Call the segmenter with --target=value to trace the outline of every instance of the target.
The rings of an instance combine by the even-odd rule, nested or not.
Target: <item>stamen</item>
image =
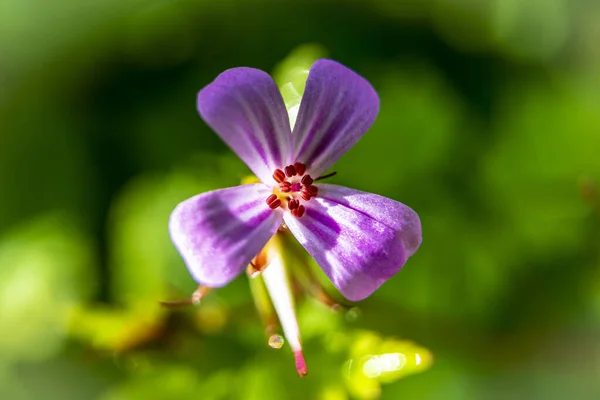
[[[295,176],[297,173],[296,169],[294,165],[289,165],[285,167],[285,174],[289,177]]]
[[[315,181],[322,180],[333,176],[337,174],[337,172],[333,172],[325,175],[323,175],[315,179]]]
[[[305,207],[303,205],[299,205],[299,207],[297,209],[297,216],[298,218],[303,216],[303,215],[305,211]]]
[[[285,173],[280,169],[276,169],[274,172],[273,176],[274,180],[278,183],[280,183],[285,180]]]
[[[282,200],[278,199],[273,202],[274,203],[269,204],[269,206],[271,209],[275,209],[279,207],[281,205],[281,201]]]
[[[286,181],[284,181],[279,184],[279,188],[281,192],[286,193],[290,192],[292,190],[292,186],[290,182]]]
[[[298,208],[299,204],[299,201],[294,199],[292,199],[288,201],[288,208],[290,211],[295,209]]]
[[[302,217],[305,211],[305,207],[303,205],[299,205],[299,206],[291,210],[291,214],[298,218]]]
[[[305,164],[300,162],[296,162],[281,169],[276,169],[273,175],[278,184],[279,193],[275,190],[273,191],[279,195],[272,194],[267,200],[267,203],[273,210],[281,205],[282,200],[278,199],[281,193],[291,193],[287,197],[287,208],[295,217],[301,217],[305,212],[305,207],[300,204],[300,199],[307,201],[318,195],[318,190],[317,186],[313,185],[314,181],[332,176],[336,174],[336,172],[314,179],[308,174],[305,175],[307,168]],[[302,178],[299,181],[294,178],[297,174]]]
[[[303,188],[301,192],[301,196],[303,200],[307,201],[310,200],[311,196],[311,195],[308,189],[307,188]]]
[[[313,182],[313,180],[311,176],[309,175],[305,175],[302,179],[301,181],[302,185],[306,186],[310,186]]]
[[[306,168],[305,164],[299,162],[293,163],[298,175],[300,175],[300,176],[304,174],[306,170]]]
[[[275,194],[271,194],[266,200],[267,205],[272,209],[276,209],[277,208],[281,205],[281,200]]]
[[[272,194],[266,199],[266,203],[269,204],[273,203],[275,200],[275,199],[279,198],[276,196],[278,195]]]

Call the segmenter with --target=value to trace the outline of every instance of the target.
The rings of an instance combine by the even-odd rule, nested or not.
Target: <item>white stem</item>
[[[300,334],[291,290],[280,251],[279,242],[269,244],[267,252],[267,259],[269,263],[262,274],[264,281],[283,329],[286,338],[294,352],[301,351]]]

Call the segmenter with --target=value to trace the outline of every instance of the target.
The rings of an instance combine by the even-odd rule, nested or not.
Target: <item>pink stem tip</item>
[[[299,350],[294,352],[296,367],[299,376],[302,377],[306,376],[308,372],[307,367],[303,354],[301,350]]]

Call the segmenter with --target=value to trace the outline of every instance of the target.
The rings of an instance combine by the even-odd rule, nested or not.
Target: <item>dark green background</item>
[[[9,399],[313,399],[378,398],[380,381],[342,372],[360,335],[411,340],[434,355],[431,369],[380,386],[383,399],[592,399],[600,390],[600,200],[597,189],[600,182],[600,5],[584,0],[282,1],[134,0],[1,0],[0,15],[0,396]],[[424,243],[403,270],[350,314],[333,314],[308,298],[298,303],[310,376],[297,379],[289,349],[269,349],[244,276],[208,298],[200,307],[173,311],[159,308],[158,300],[186,297],[195,286],[169,240],[166,221],[176,203],[198,192],[235,185],[249,172],[197,116],[195,94],[227,67],[250,66],[272,72],[295,48],[310,42],[298,51],[329,56],[365,76],[381,95],[381,114],[372,129],[335,167],[339,174],[331,182],[385,195],[408,204],[421,215]]]

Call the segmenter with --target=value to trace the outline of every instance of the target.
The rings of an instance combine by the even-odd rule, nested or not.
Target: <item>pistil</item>
[[[296,169],[294,165],[289,165],[285,167],[285,173],[287,177],[292,177],[296,175],[297,173]]]

